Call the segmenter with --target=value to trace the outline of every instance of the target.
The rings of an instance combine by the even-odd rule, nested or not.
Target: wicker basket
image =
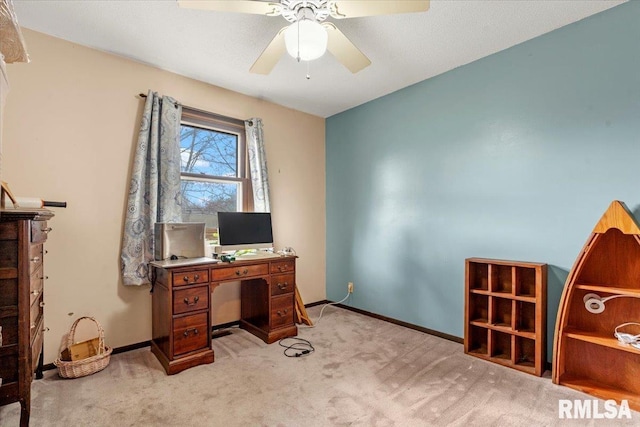
[[[58,369],[59,375],[64,378],[77,378],[93,374],[102,370],[109,364],[112,349],[104,345],[104,331],[99,322],[92,317],[81,317],[74,322],[67,337],[67,348],[70,348],[74,343],[76,327],[80,321],[85,319],[93,321],[97,327],[99,335],[99,341],[97,354],[82,360],[72,361],[66,361],[59,358],[53,362]]]

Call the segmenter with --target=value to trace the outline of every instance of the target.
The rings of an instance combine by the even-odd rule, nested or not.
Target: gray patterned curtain
[[[121,256],[121,268],[124,285],[141,285],[150,283],[148,263],[154,259],[154,244],[153,240],[154,226],[155,222],[181,222],[180,151],[179,146],[180,124],[182,106],[172,98],[165,96],[160,99],[157,93],[149,91],[144,108],[132,170],[123,237]]]
[[[262,121],[258,118],[253,118],[245,121],[245,126],[250,173],[253,191],[254,209],[255,212],[270,212],[270,197],[267,166],[262,127]]]

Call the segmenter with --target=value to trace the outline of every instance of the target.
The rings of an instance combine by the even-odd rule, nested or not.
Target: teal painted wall
[[[568,273],[590,233],[612,200],[622,200],[640,219],[640,2],[631,2],[326,119],[327,190],[327,298],[335,301],[345,297],[348,280],[355,283],[351,306],[453,335],[463,337],[464,259],[472,256],[548,263],[548,357],[551,361],[552,339],[559,299]]]

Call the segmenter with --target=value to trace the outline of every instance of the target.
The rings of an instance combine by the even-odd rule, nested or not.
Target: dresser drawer
[[[30,316],[29,320],[30,330],[30,340],[33,340],[34,336],[36,335],[39,323],[41,323],[43,311],[43,299],[41,294],[40,297],[36,299],[33,303],[30,308]]]
[[[31,243],[42,243],[46,241],[48,232],[52,229],[47,227],[47,221],[31,221],[31,240],[30,238]]]
[[[286,274],[284,275],[273,275],[271,278],[271,295],[274,296],[293,292],[295,285],[295,274]]]
[[[295,269],[295,260],[291,259],[292,260],[288,260],[277,262],[272,262],[271,265],[271,273],[278,273],[293,272]]]
[[[29,246],[29,268],[30,274],[32,274],[42,267],[43,259],[43,248],[42,244],[33,244]]]
[[[173,286],[180,286],[196,284],[209,283],[209,271],[206,269],[203,270],[192,271],[182,272],[174,272],[172,276],[172,282]]]
[[[40,324],[37,330],[37,332],[31,346],[31,365],[32,369],[31,372],[34,372],[37,368],[40,354],[42,350],[43,342],[43,324]]]
[[[30,277],[30,305],[32,305],[36,299],[38,299],[43,292],[43,288],[44,282],[41,272],[37,272]]]
[[[180,289],[173,292],[173,314],[180,314],[209,308],[209,285],[204,286],[193,286]]]
[[[209,345],[209,335],[207,318],[208,312],[188,316],[175,318],[174,323],[173,335],[174,341],[174,355],[178,355],[205,348]]]
[[[279,327],[293,324],[294,320],[293,305],[293,294],[273,297],[271,303],[271,328],[277,328]]]
[[[239,266],[223,268],[212,269],[212,281],[220,281],[237,279],[239,280],[250,277],[263,276],[269,274],[269,267],[267,263],[264,264]]]

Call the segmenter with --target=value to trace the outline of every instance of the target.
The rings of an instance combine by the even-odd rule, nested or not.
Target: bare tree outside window
[[[209,239],[215,240],[217,228],[217,212],[231,212],[243,210],[243,182],[245,177],[241,153],[244,148],[244,135],[240,130],[216,129],[212,126],[202,127],[189,123],[182,122],[180,138],[181,166],[182,200],[182,221],[187,222],[205,222]]]

